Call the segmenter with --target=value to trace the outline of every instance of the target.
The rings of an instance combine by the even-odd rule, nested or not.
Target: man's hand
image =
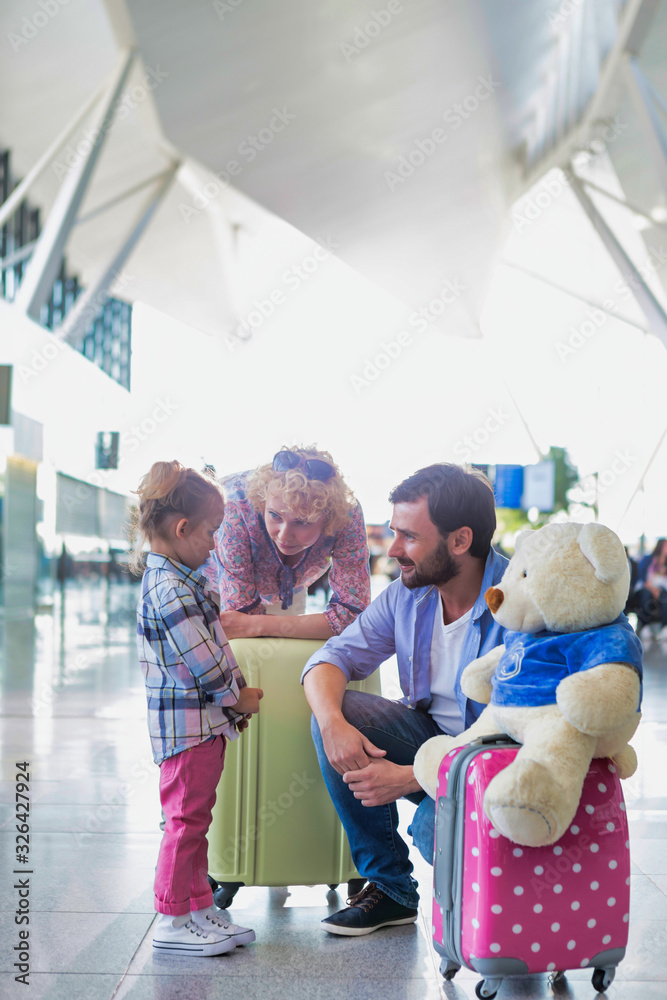
[[[371,759],[384,757],[386,751],[377,747],[360,732],[341,717],[327,726],[321,728],[324,749],[333,768],[343,776],[348,771],[366,767]]]
[[[377,757],[370,761],[366,767],[345,772],[342,779],[350,788],[356,798],[361,800],[362,805],[369,807],[384,805],[393,802],[407,794],[422,790],[414,778],[412,765],[399,765]]]
[[[228,639],[252,637],[256,637],[260,635],[260,631],[261,621],[257,621],[264,616],[256,615],[250,615],[237,611],[224,611],[220,613],[220,620],[224,633]]]

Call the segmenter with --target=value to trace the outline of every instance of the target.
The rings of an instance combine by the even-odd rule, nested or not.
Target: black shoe
[[[418,910],[409,908],[396,902],[379,889],[374,882],[370,882],[359,893],[348,900],[348,907],[324,919],[322,923],[329,933],[347,936],[359,936],[368,934],[382,927],[405,925],[417,921]]]

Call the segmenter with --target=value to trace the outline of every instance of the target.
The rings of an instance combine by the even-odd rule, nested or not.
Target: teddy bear
[[[578,524],[551,523],[537,530],[520,532],[514,554],[499,585],[489,588],[484,596],[495,620],[506,629],[504,643],[467,665],[460,684],[467,697],[486,705],[476,722],[457,737],[437,736],[424,743],[414,759],[416,781],[435,799],[438,770],[443,757],[452,749],[491,734],[506,733],[522,744],[513,762],[490,781],[484,797],[484,811],[497,832],[523,846],[543,846],[556,842],[571,824],[579,804],[583,783],[593,757],[611,757],[621,778],[632,776],[638,763],[629,742],[640,720],[642,646],[623,615],[629,587],[628,561],[619,537],[607,527],[596,523]]]

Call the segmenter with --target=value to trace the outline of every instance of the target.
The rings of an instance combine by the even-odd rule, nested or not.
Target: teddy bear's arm
[[[640,693],[640,678],[634,667],[624,663],[607,663],[565,677],[558,686],[556,694],[557,703],[563,715],[572,726],[581,732],[594,736],[603,736],[622,728],[632,721],[637,712]]]
[[[449,751],[457,747],[464,746],[476,738],[499,733],[499,729],[493,718],[491,710],[488,706],[482,712],[478,719],[466,730],[456,738],[444,734],[430,738],[419,748],[415,757],[413,768],[416,780],[432,799],[436,799],[437,791],[438,773],[442,760]]]
[[[490,703],[492,691],[491,679],[505,649],[504,644],[494,648],[479,658],[467,665],[461,676],[461,688],[465,695],[475,701],[485,704]]]

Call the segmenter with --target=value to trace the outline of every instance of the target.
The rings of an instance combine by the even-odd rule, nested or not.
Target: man
[[[313,714],[313,736],[324,780],[345,829],[357,870],[369,882],[346,908],[322,921],[327,932],[358,937],[384,926],[412,923],[417,919],[418,895],[406,844],[398,834],[397,800],[405,796],[418,806],[409,831],[423,856],[432,864],[435,807],[414,779],[412,764],[419,745],[443,732],[456,736],[475,720],[484,707],[465,698],[460,687],[460,674],[469,662],[501,643],[503,631],[493,619],[483,597],[487,589],[501,579],[508,561],[490,548],[496,522],[493,492],[489,481],[477,470],[439,463],[418,471],[394,489],[389,499],[395,505],[390,526],[396,535],[388,554],[399,562],[402,577],[388,586],[341,634],[330,639],[307,663],[301,680]],[[346,688],[348,681],[365,678],[395,652],[403,697],[399,702]]]

